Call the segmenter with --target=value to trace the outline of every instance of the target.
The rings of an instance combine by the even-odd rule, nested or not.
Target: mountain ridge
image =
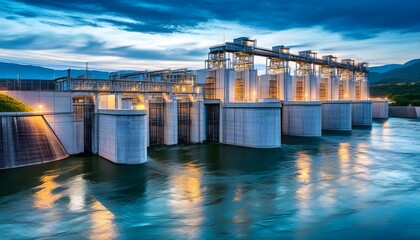
[[[0,78],[9,78],[14,79],[18,78],[23,79],[49,80],[56,78],[63,77],[67,76],[67,70],[57,70],[50,68],[43,67],[39,66],[10,63],[0,62]],[[103,78],[108,79],[110,73],[105,71],[92,70],[88,71],[89,78]],[[85,70],[75,69],[71,69],[70,73],[72,77],[77,77],[81,75],[84,76],[85,74]]]
[[[414,59],[404,64],[397,68],[381,73],[371,70],[368,75],[369,82],[372,84],[388,84],[416,82],[420,82],[420,59]]]

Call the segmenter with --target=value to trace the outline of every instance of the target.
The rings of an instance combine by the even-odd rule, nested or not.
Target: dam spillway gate
[[[220,117],[220,104],[206,104],[206,124],[206,141],[211,142],[219,142],[219,137],[220,125],[219,121]]]
[[[163,99],[158,99],[152,102],[149,102],[149,139],[150,145],[163,145],[164,143],[164,115],[165,105]]]
[[[188,100],[190,99],[181,99],[178,103],[178,143],[190,143],[191,127],[191,111],[192,103]]]

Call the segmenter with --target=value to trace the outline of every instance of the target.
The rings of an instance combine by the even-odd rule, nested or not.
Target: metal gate
[[[150,145],[160,145],[164,144],[164,104],[163,99],[161,99],[155,102],[149,102],[149,137]]]
[[[206,104],[206,141],[211,142],[219,142],[219,134],[220,128],[219,130],[220,105],[218,104]]]
[[[178,143],[190,143],[191,124],[190,111],[190,109],[192,104],[188,99],[186,100],[180,100],[178,103]]]
[[[94,121],[94,107],[93,100],[91,99],[87,99],[86,97],[84,107],[84,147],[85,151],[92,152],[92,132]]]
[[[73,101],[73,113],[74,113],[73,117],[74,121],[83,121],[84,123],[84,150],[90,152],[92,152],[92,133],[94,121],[94,114],[95,109],[93,99],[90,97],[82,97],[78,98],[74,98]]]

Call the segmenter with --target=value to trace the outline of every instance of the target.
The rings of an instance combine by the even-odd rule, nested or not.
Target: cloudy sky
[[[225,38],[227,42],[236,37],[245,36],[257,39],[259,46],[268,47],[279,45],[290,46],[292,52],[311,49],[319,52],[319,55],[333,54],[341,58],[354,58],[358,61],[368,61],[371,66],[393,63],[402,63],[415,58],[420,58],[420,2],[415,0],[354,0],[350,1],[330,0],[322,1],[310,0],[276,1],[234,0],[216,1],[212,0],[188,1],[173,0],[169,1],[108,0],[98,1],[68,0],[25,0],[21,1],[1,0],[0,7],[0,61],[25,64],[30,64],[56,68],[83,68],[86,61],[91,68],[107,70],[133,69],[137,70],[186,67],[195,69],[203,67],[210,46],[222,43]]]

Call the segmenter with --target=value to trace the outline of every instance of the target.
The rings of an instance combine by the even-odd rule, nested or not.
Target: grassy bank
[[[1,93],[0,94],[0,112],[31,112],[34,110],[29,107],[17,99],[5,94]]]

